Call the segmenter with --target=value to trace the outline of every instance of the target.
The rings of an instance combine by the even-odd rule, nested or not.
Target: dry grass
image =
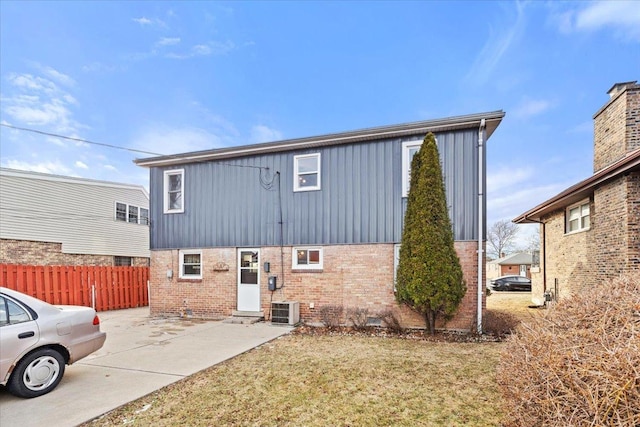
[[[421,426],[443,425],[450,426],[491,426],[500,424],[501,416],[495,370],[502,343],[455,343],[380,337],[289,335],[149,395],[86,425],[97,426],[143,425],[166,426],[376,426],[380,425]]]
[[[640,277],[628,277],[601,284],[571,298],[563,299],[543,316],[533,317],[520,325],[516,334],[512,335],[506,344],[501,360],[499,382],[504,392],[506,407],[510,410],[506,424],[516,426],[640,426]]]

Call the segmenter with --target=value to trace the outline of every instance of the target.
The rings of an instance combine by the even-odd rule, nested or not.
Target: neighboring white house
[[[93,180],[0,168],[0,263],[44,265],[149,265],[149,193],[141,186]]]

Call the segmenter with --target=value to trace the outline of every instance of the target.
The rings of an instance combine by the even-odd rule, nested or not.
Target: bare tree
[[[487,251],[489,254],[498,258],[500,257],[513,248],[514,241],[518,233],[518,225],[508,220],[501,220],[494,223],[489,229],[487,235]]]
[[[535,228],[531,235],[530,235],[528,240],[524,249],[524,251],[531,253],[533,253],[540,250],[540,242],[541,244],[540,235],[540,230],[538,226],[537,228]]]

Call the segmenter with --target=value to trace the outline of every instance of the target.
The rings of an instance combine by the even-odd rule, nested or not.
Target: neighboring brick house
[[[410,161],[428,132],[435,132],[441,157],[457,252],[461,261],[468,290],[457,315],[446,327],[468,331],[476,325],[478,312],[482,313],[482,286],[478,296],[478,278],[484,275],[485,185],[485,164],[484,143],[501,122],[504,112],[487,113],[433,120],[262,144],[235,147],[135,160],[138,165],[150,168],[151,263],[150,306],[152,315],[186,313],[201,317],[222,318],[233,314],[268,316],[272,301],[295,301],[299,303],[301,321],[319,322],[322,307],[332,305],[369,310],[371,317],[384,310],[396,310],[404,325],[424,327],[425,319],[408,309],[399,309],[394,297],[394,278],[408,190]],[[267,279],[274,276],[278,289],[269,292]]]
[[[515,223],[541,223],[541,233],[540,272],[532,275],[532,300],[540,305],[543,301],[543,294],[550,291],[557,299],[596,286],[603,281],[625,274],[640,274],[640,86],[634,81],[614,85],[608,92],[610,99],[594,116],[594,174],[550,199],[514,219]]]
[[[531,278],[531,268],[533,256],[529,253],[521,252],[519,253],[511,254],[492,261],[487,262],[487,279],[494,279],[501,276],[510,275],[518,275]]]
[[[147,191],[140,186],[0,168],[0,263],[38,265],[149,266],[149,197]]]

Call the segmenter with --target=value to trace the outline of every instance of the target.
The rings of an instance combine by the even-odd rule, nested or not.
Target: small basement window
[[[179,277],[186,279],[202,279],[202,255],[201,251],[191,250],[180,251],[180,270]]]
[[[322,248],[314,247],[316,248],[306,247],[293,248],[292,258],[293,262],[292,269],[308,269],[319,270],[323,268],[323,253]]]

